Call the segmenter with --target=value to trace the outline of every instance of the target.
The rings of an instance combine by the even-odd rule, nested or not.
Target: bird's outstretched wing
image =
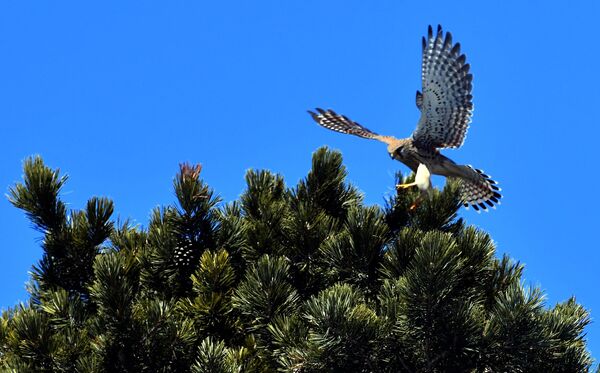
[[[317,113],[311,111],[307,111],[317,123],[323,127],[337,132],[355,135],[363,138],[372,139],[379,139],[383,137],[342,115],[337,114],[332,110],[324,110],[320,108],[316,108]]]
[[[417,105],[422,112],[417,127],[412,135],[417,146],[427,148],[456,148],[461,146],[464,141],[471,118],[473,108],[471,92],[472,88],[472,76],[469,72],[470,65],[465,63],[466,59],[465,55],[460,53],[460,43],[453,44],[451,35],[448,31],[445,36],[440,25],[435,36],[431,26],[429,26],[427,39],[423,38],[422,75],[422,94],[417,91]]]

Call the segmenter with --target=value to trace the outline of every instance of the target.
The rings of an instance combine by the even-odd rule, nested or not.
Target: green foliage
[[[24,164],[23,183],[18,183],[9,190],[9,201],[16,207],[24,210],[28,217],[37,229],[43,232],[60,229],[66,218],[67,212],[65,204],[59,198],[60,190],[67,180],[66,176],[60,176],[59,170],[53,170],[46,166],[40,156],[27,158]]]
[[[386,200],[386,209],[387,223],[391,230],[398,233],[402,228],[411,227],[426,231],[431,230],[437,230],[454,233],[458,232],[462,229],[464,224],[462,219],[457,219],[457,213],[461,205],[459,197],[459,186],[457,181],[453,179],[448,179],[443,191],[436,190],[432,190],[426,203],[423,203],[414,211],[409,210],[419,195],[417,188],[407,191],[403,191]],[[404,178],[399,171],[396,176],[396,184],[408,183],[414,181],[414,173]]]
[[[307,177],[299,183],[294,192],[296,199],[302,201],[315,205],[323,209],[326,214],[338,219],[344,219],[349,208],[357,205],[362,201],[362,197],[359,193],[356,188],[346,183],[345,180],[347,173],[342,163],[342,155],[338,152],[333,152],[324,147],[317,150],[313,156],[312,163],[312,168]]]
[[[113,210],[113,202],[105,198],[92,197],[88,202],[85,210],[67,212],[66,205],[59,198],[60,191],[67,179],[66,175],[61,177],[58,170],[53,171],[43,163],[41,157],[29,157],[24,164],[24,181],[11,188],[9,192],[9,201],[15,206],[25,211],[35,228],[44,234],[43,242],[44,254],[38,265],[33,267],[32,277],[36,285],[32,287],[32,302],[39,303],[40,292],[61,289],[86,297],[88,293],[87,288],[93,276],[92,266],[94,259],[100,250],[100,246],[109,236],[113,229],[113,224],[110,220]]]
[[[330,284],[340,281],[356,284],[370,294],[374,294],[379,286],[378,273],[385,251],[387,242],[390,238],[388,228],[384,220],[383,215],[378,207],[358,207],[349,210],[346,221],[343,225],[343,229],[337,234],[328,237],[321,246],[322,267],[328,268],[326,274]]]
[[[9,202],[22,209],[42,236],[43,257],[32,271],[30,302],[5,311],[0,319],[0,370],[12,372],[278,372],[589,372],[592,360],[585,344],[585,328],[590,322],[589,313],[573,299],[549,308],[540,289],[522,286],[523,266],[506,256],[496,257],[496,246],[488,234],[467,225],[456,215],[460,205],[457,184],[451,180],[442,191],[436,190],[414,210],[409,209],[419,194],[416,190],[404,190],[387,200],[385,208],[364,205],[359,191],[347,182],[341,154],[323,148],[314,153],[310,172],[295,187],[287,188],[282,177],[267,171],[249,171],[246,176],[247,188],[239,200],[224,205],[200,176],[201,166],[181,165],[173,183],[177,204],[153,209],[147,228],[111,221],[113,203],[105,198],[91,197],[84,209],[68,211],[59,194],[67,179],[45,165],[39,156],[25,160],[23,181],[9,190]]]
[[[209,337],[203,340],[198,350],[198,354],[194,365],[192,368],[192,372],[201,373],[227,373],[231,371],[228,366],[227,361],[227,349],[223,341],[216,343]]]
[[[246,261],[254,261],[264,254],[276,254],[282,252],[285,244],[285,240],[282,229],[287,211],[287,205],[285,197],[285,187],[282,176],[265,171],[257,172],[253,170],[249,170],[246,176],[246,180],[248,187],[247,191],[240,198],[244,216],[244,222],[247,228],[247,245],[243,253]]]
[[[215,253],[207,251],[202,255],[199,267],[192,276],[192,280],[195,297],[191,298],[184,298],[179,301],[179,309],[185,319],[193,322],[197,331],[203,335],[208,335],[226,339],[230,339],[235,336],[239,328],[236,316],[233,311],[231,300],[234,288],[235,274],[230,262],[228,253],[223,249]]]
[[[25,367],[31,371],[35,370],[43,372],[50,371],[53,365],[52,353],[57,349],[56,341],[50,328],[48,317],[45,313],[37,311],[35,309],[20,305],[9,315],[5,314],[6,320],[6,334],[3,347],[5,351],[1,355],[7,366],[17,370]]]
[[[287,326],[285,320],[271,329],[281,347],[278,353],[285,369],[291,371],[298,370],[310,372],[331,371],[365,371],[372,370],[375,366],[371,354],[375,347],[379,321],[375,312],[367,306],[360,291],[347,284],[336,284],[308,300],[305,304],[303,312],[299,316],[303,322],[303,326]],[[297,334],[300,330],[302,338],[298,341],[298,337],[287,333]]]
[[[263,350],[272,350],[272,337],[268,332],[267,327],[269,323],[279,316],[293,313],[299,307],[300,299],[290,280],[289,265],[283,257],[272,257],[265,255],[249,268],[242,282],[238,285],[233,298],[233,305],[240,314],[243,322],[246,326],[244,332],[253,333],[257,341],[257,347]],[[264,360],[270,360],[271,356],[266,356]]]

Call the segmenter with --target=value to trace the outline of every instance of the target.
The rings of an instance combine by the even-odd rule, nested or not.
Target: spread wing
[[[337,114],[332,110],[324,110],[320,108],[316,108],[317,113],[310,111],[307,112],[312,116],[313,120],[323,127],[337,132],[355,135],[363,138],[374,139],[379,139],[383,137],[365,127],[351,120],[345,116]]]
[[[460,53],[460,43],[452,44],[452,36],[448,31],[445,36],[440,25],[435,36],[430,25],[427,39],[423,38],[422,83],[423,93],[417,92],[417,105],[422,112],[416,129],[412,135],[415,142],[419,147],[430,148],[456,148],[461,146],[464,141],[471,118],[473,108],[471,91],[472,87],[472,76],[469,72],[470,65],[465,63],[466,59],[465,55]]]

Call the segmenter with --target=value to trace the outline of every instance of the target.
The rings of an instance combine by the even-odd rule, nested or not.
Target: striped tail
[[[478,213],[481,210],[487,211],[490,207],[495,209],[496,205],[500,204],[500,200],[502,196],[499,192],[501,189],[497,186],[497,182],[493,180],[481,170],[469,166],[464,167],[468,169],[468,177],[462,177],[461,179],[460,192],[463,205],[468,209],[471,205]]]

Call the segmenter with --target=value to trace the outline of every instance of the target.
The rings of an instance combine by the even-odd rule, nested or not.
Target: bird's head
[[[400,139],[402,140],[396,140],[392,142],[389,143],[387,149],[390,156],[393,159],[401,160],[403,157],[403,152],[404,148],[407,143],[404,139]]]

